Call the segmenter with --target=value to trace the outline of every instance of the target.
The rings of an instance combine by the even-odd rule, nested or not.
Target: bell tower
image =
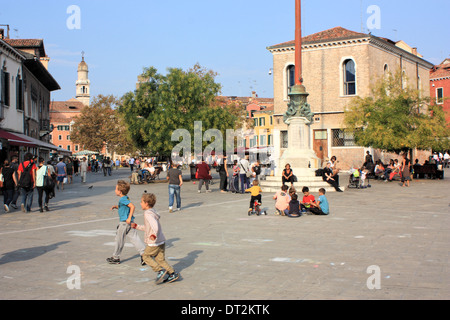
[[[88,76],[88,66],[84,60],[84,52],[82,52],[82,60],[79,64],[77,69],[78,77],[76,83],[76,99],[83,103],[85,106],[89,106],[90,102],[90,82]]]

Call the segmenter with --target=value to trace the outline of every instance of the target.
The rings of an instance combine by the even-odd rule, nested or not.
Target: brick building
[[[440,65],[434,66],[430,72],[430,97],[434,100],[436,104],[441,105],[446,113],[446,117],[447,125],[450,126],[450,58],[446,58]]]
[[[57,146],[64,149],[71,151],[74,153],[81,151],[80,146],[73,143],[70,138],[72,127],[75,118],[78,117],[85,105],[80,101],[76,99],[71,99],[67,101],[52,101],[50,108],[50,119],[52,132],[50,138],[52,143]]]
[[[365,153],[368,149],[377,158],[385,161],[393,155],[387,155],[378,150],[369,149],[355,145],[352,135],[343,131],[344,109],[355,96],[365,97],[371,94],[371,87],[375,81],[387,73],[401,70],[405,76],[404,84],[422,90],[424,95],[429,96],[429,87],[430,69],[434,66],[422,58],[416,48],[412,48],[402,41],[396,42],[369,34],[354,32],[341,27],[337,27],[304,37],[302,43],[302,62],[304,85],[309,94],[308,101],[315,116],[310,128],[309,146],[315,151],[322,163],[334,155],[340,160],[340,166],[344,169],[362,165]],[[279,159],[285,150],[287,138],[288,128],[282,119],[289,101],[288,90],[294,83],[295,45],[293,40],[266,48],[273,54],[274,112],[274,158]],[[417,152],[413,157],[426,158],[421,153]]]

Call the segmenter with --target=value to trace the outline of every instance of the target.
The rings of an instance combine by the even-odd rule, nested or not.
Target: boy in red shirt
[[[302,200],[300,203],[301,209],[303,214],[304,213],[308,211],[311,206],[311,204],[315,203],[315,197],[311,194],[309,192],[309,188],[307,187],[303,187],[302,192],[304,195]]]

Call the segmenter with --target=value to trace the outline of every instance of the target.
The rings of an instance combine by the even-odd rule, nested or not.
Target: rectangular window
[[[314,139],[317,140],[326,140],[328,139],[327,132],[326,130],[315,130],[314,133]]]
[[[67,135],[66,138],[66,140],[70,141],[70,135]]]
[[[254,118],[254,127],[257,127],[258,125],[258,119],[256,118]]]
[[[269,135],[268,136],[268,146],[272,146],[273,144],[273,135],[271,134]]]
[[[437,88],[436,91],[436,103],[439,104],[443,104],[444,102],[444,95],[443,88]]]
[[[24,105],[23,107],[24,102],[23,97],[23,80],[18,77],[16,77],[16,109],[19,110],[24,110]]]
[[[259,126],[265,126],[265,118],[264,117],[260,117],[259,120]]]
[[[260,146],[265,146],[266,144],[266,137],[265,135],[261,135],[260,138]]]
[[[58,137],[58,141],[59,139],[61,142],[62,138],[62,135],[59,135]]]
[[[356,146],[356,144],[354,138],[354,134],[351,132],[346,132],[340,129],[333,129],[332,132],[333,139],[332,140],[332,146],[335,147],[341,147]]]
[[[281,131],[280,134],[281,144],[281,148],[288,148],[288,131]]]
[[[1,97],[2,101],[1,101],[3,105],[8,106],[10,105],[10,75],[9,73],[2,70],[1,75]]]
[[[250,138],[250,147],[256,147],[258,143],[258,136],[254,136],[251,140]]]

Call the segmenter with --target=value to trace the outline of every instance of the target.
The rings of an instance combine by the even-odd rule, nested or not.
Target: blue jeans
[[[173,207],[174,201],[174,196],[176,196],[177,206],[177,208],[181,208],[181,203],[180,186],[178,185],[169,184],[169,207]]]
[[[33,200],[33,196],[34,190],[33,188],[27,189],[22,188],[19,190],[21,190],[20,192],[22,196],[22,202],[20,203],[24,204],[25,207],[27,212],[30,212]]]
[[[249,188],[249,178],[245,175],[247,174],[240,174],[239,177],[240,175],[241,189],[241,193],[245,193],[245,190]]]

